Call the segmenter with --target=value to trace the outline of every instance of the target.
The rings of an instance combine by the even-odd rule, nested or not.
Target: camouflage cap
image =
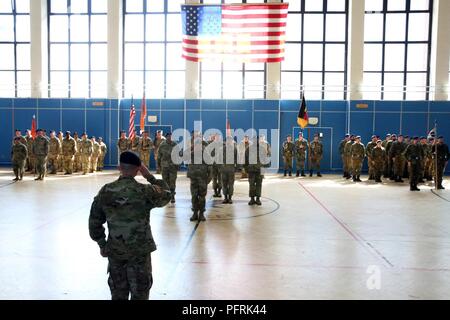
[[[387,135],[386,133],[386,137],[390,137],[391,135],[389,132]]]
[[[359,135],[354,138],[356,139],[361,139],[361,135],[360,137]]]
[[[378,136],[376,135],[372,135],[371,138],[372,139],[378,138]]]
[[[138,155],[133,152],[129,151],[124,151],[120,156],[120,163],[122,164],[126,164],[133,165],[138,167],[141,166],[141,161]]]

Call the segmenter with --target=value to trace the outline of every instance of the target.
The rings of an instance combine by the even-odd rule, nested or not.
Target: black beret
[[[76,131],[75,130],[74,135],[78,135],[78,132]],[[69,132],[70,132],[70,131],[69,130]]]
[[[14,140],[20,140],[22,138],[20,137],[14,137]]]
[[[65,133],[70,135],[72,133],[70,131],[66,131]],[[75,133],[76,135],[76,132]]]
[[[419,140],[419,137],[417,136],[415,136],[411,139],[415,140]]]
[[[346,134],[345,136],[346,138],[351,136],[349,135],[351,134]]]
[[[87,135],[87,134],[88,133],[84,132],[83,131],[82,136]]]
[[[403,135],[401,134],[399,134],[398,137],[403,137]]]
[[[37,129],[36,132],[40,132],[44,130],[41,129]]]
[[[141,166],[141,161],[138,155],[133,152],[129,151],[124,151],[120,156],[120,163],[122,164],[126,164],[133,165],[138,167]]]
[[[377,140],[376,143],[382,143],[382,140]]]
[[[425,136],[421,136],[420,139],[421,140],[426,139],[426,137]]]
[[[19,129],[15,129],[15,132],[22,131]]]
[[[171,136],[173,134],[171,132],[167,132],[165,135],[167,138],[167,136]]]
[[[407,134],[405,137],[406,138],[410,138]]]
[[[439,139],[443,139],[444,137],[442,135],[437,138]]]

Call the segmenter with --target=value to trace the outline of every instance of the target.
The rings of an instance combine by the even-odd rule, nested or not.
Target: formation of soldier
[[[27,130],[26,137],[22,136],[21,131],[16,129],[11,152],[12,161],[15,177],[14,181],[22,180],[24,172],[28,172],[37,176],[34,180],[44,180],[48,173],[54,175],[59,172],[63,172],[67,175],[81,171],[85,174],[103,170],[104,164],[104,159],[107,152],[107,147],[102,138],[97,139],[93,136],[88,140],[87,134],[83,132],[81,140],[75,131],[73,138],[70,131],[66,131],[65,137],[61,131],[57,134],[53,129],[47,137],[46,130],[42,129],[36,130],[36,138],[32,137],[31,130]]]
[[[435,178],[435,182],[438,189],[444,189],[442,182],[443,173],[450,157],[448,146],[444,143],[444,139],[442,135],[436,139],[432,137],[420,137],[416,136],[412,137],[393,134],[387,134],[383,142],[378,135],[373,135],[365,147],[361,141],[361,137],[349,134],[347,134],[339,145],[339,150],[343,164],[343,177],[357,182],[361,182],[360,175],[364,160],[367,157],[369,180],[373,180],[378,183],[382,182],[381,178],[383,177],[399,183],[404,182],[403,178],[409,178],[410,188],[411,191],[419,191],[418,184],[426,181],[431,181]]]

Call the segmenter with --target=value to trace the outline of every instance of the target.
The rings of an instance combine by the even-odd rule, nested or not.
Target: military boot
[[[356,182],[356,175],[353,175],[352,177],[352,181],[355,182]]]
[[[287,170],[284,170],[284,176],[288,175],[287,174]]]
[[[322,177],[321,173],[319,171],[317,174],[318,177]]]
[[[361,178],[360,180],[360,175],[357,175],[357,182],[362,182]]]
[[[228,203],[231,204],[233,203],[232,198],[232,197],[230,194],[228,197]]]
[[[289,171],[289,176],[292,176],[292,171]]]
[[[248,205],[252,205],[256,204],[254,197],[251,197],[251,199],[248,203]]]
[[[255,203],[260,206],[262,205],[261,200],[260,202],[260,197],[257,197]]]
[[[224,201],[223,199],[222,204],[227,204],[228,202],[228,197],[226,194],[224,197]]]
[[[299,170],[297,170],[296,173],[296,177],[299,177]]]
[[[198,211],[196,210],[192,213],[194,214],[190,217],[190,221],[194,221],[198,220]]]
[[[313,175],[313,171],[311,169],[310,174],[309,176],[312,177]]]
[[[175,193],[172,193],[171,196],[171,201],[169,202],[174,203],[176,202],[175,199]]]
[[[304,170],[301,171],[301,176],[304,177],[306,176],[304,172]]]
[[[16,176],[13,180],[14,181],[18,181],[19,179],[17,175]]]
[[[206,219],[204,215],[204,211],[200,211],[199,213],[198,220],[201,221],[206,221]]]

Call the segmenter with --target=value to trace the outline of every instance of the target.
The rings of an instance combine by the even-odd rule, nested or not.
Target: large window
[[[30,97],[30,18],[29,14],[30,10],[29,6],[30,0],[9,0],[7,1],[0,1],[0,90],[0,96],[5,97]]]
[[[281,97],[287,99],[299,99],[302,90],[308,99],[328,99],[339,100],[346,99],[346,86],[348,30],[348,0],[295,0],[289,1],[289,10],[286,39],[286,59],[281,65]]]
[[[244,63],[204,61],[200,63],[200,97],[205,98],[243,99],[248,98],[265,98],[265,83],[266,63]],[[264,3],[268,0],[203,0],[202,3],[207,4],[234,3]]]
[[[49,80],[50,84],[49,97],[104,97],[107,93],[107,0],[48,0],[49,19]]]
[[[428,99],[429,71],[430,61],[432,0],[366,0],[364,47],[364,98],[370,99],[399,100],[423,100]]]
[[[123,0],[124,16],[123,80],[123,97],[141,96],[144,90],[148,98],[184,98],[185,63],[181,56],[181,24],[180,11],[183,0]]]

